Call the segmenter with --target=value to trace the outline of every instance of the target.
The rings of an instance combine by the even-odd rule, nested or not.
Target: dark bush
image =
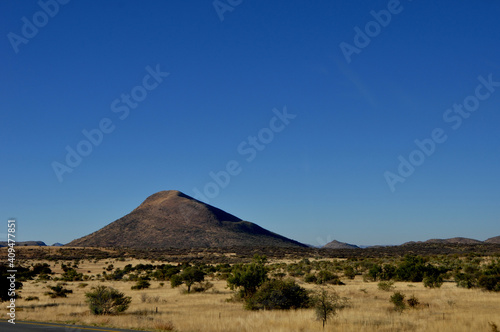
[[[396,274],[396,278],[400,281],[416,282],[420,282],[423,280],[426,270],[425,261],[424,257],[407,255],[404,259],[402,263],[398,266],[395,272]]]
[[[59,283],[55,286],[48,286],[47,289],[48,287],[51,291],[46,293],[44,293],[52,298],[63,297],[67,297],[67,294],[73,293],[73,291],[65,288],[63,287],[64,285],[60,283]]]
[[[92,288],[92,291],[85,293],[86,299],[89,305],[92,314],[97,315],[113,314],[117,314],[126,310],[129,306],[131,302],[131,297],[127,296],[113,288],[100,285],[96,287]]]
[[[133,290],[139,290],[149,288],[150,286],[151,285],[149,281],[142,279],[140,280],[138,280],[135,285],[130,288]]]
[[[500,292],[500,275],[482,275],[478,280],[478,286],[486,290],[491,291]]]
[[[337,275],[327,270],[322,270],[320,271],[319,271],[316,277],[317,277],[316,283],[319,284],[323,284],[327,283],[335,285],[344,285],[344,284]]]
[[[420,303],[418,299],[413,295],[407,300],[408,305],[412,308],[417,308]]]
[[[317,278],[315,274],[309,273],[304,276],[304,281],[308,283],[315,283],[317,282]]]
[[[309,307],[310,303],[310,299],[307,290],[300,286],[293,279],[282,280],[278,280],[271,280],[264,283],[253,296],[246,299],[246,308],[252,310],[267,309],[265,310],[282,309],[295,309]]]
[[[354,279],[356,275],[356,271],[355,270],[352,266],[349,265],[344,267],[344,276],[349,279],[352,280]]]
[[[439,288],[441,287],[443,283],[443,279],[441,275],[430,275],[428,276],[426,275],[423,280],[423,283],[425,287],[434,288]]]

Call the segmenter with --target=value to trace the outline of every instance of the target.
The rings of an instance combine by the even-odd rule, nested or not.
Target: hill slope
[[[217,208],[199,201],[178,191],[162,191],[150,196],[138,207],[127,215],[109,224],[96,232],[70,242],[66,246],[120,247],[143,248],[188,248],[211,247],[252,246],[305,247],[305,245],[269,231],[255,224],[240,219]]]
[[[500,236],[495,236],[497,237],[493,237],[488,239],[484,241],[485,243],[500,244]]]

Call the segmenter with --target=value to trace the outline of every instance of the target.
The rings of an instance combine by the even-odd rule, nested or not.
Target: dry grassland
[[[234,293],[226,288],[226,281],[211,280],[215,288],[205,293],[182,294],[180,289],[172,289],[168,281],[161,287],[160,282],[152,281],[149,290],[130,290],[134,282],[114,281],[100,281],[70,282],[65,286],[74,291],[65,298],[50,299],[45,293],[48,285],[56,285],[55,281],[41,282],[31,281],[25,282],[22,292],[23,299],[18,299],[18,319],[23,320],[63,322],[73,324],[96,325],[157,331],[172,330],[186,332],[221,332],[237,331],[249,332],[338,331],[351,332],[368,331],[372,332],[385,331],[449,331],[458,332],[483,331],[488,332],[494,330],[488,322],[493,322],[500,327],[500,294],[457,288],[455,283],[447,282],[439,289],[425,289],[421,283],[395,283],[395,290],[403,292],[408,297],[415,295],[422,304],[419,308],[406,310],[401,314],[391,310],[392,306],[389,300],[392,293],[379,290],[376,282],[364,282],[359,275],[355,280],[344,280],[346,286],[329,286],[341,296],[349,298],[350,306],[339,313],[322,330],[322,323],[316,320],[312,309],[284,311],[248,311],[243,309],[243,303],[227,301]],[[91,315],[83,294],[95,285],[105,285],[113,287],[132,297],[132,303],[129,309],[122,315],[101,317]],[[101,273],[108,264],[113,264],[115,268],[128,264],[151,263],[137,260],[121,262],[114,260],[101,261],[96,263],[85,260],[79,265],[78,272],[93,274]],[[53,271],[60,274],[60,262],[54,266],[54,262],[49,262]],[[25,301],[28,296],[37,296],[41,300]],[[302,282],[302,286],[310,289],[315,287]],[[78,286],[85,283],[89,285],[84,287]]]

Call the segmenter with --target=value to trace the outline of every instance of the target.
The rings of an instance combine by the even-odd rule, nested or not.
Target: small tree
[[[329,318],[334,316],[340,310],[344,309],[347,305],[347,299],[341,297],[335,292],[330,292],[325,289],[321,289],[315,293],[312,297],[312,303],[314,307],[316,314],[317,319],[322,321],[323,327],[324,329],[325,324]]]
[[[125,311],[129,306],[131,302],[131,297],[127,296],[113,288],[100,285],[92,288],[92,291],[85,293],[86,300],[89,304],[90,309],[92,314],[96,315],[100,315],[115,314]]]
[[[195,283],[204,281],[205,273],[199,269],[195,267],[186,267],[179,275],[174,275],[170,278],[171,284],[173,288],[177,287],[184,283],[187,287],[188,294],[191,290],[191,286]]]

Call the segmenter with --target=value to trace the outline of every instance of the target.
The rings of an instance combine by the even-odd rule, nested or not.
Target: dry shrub
[[[174,326],[172,322],[168,321],[167,322],[163,321],[155,321],[153,326],[155,327],[153,328],[159,331],[174,331]]]

